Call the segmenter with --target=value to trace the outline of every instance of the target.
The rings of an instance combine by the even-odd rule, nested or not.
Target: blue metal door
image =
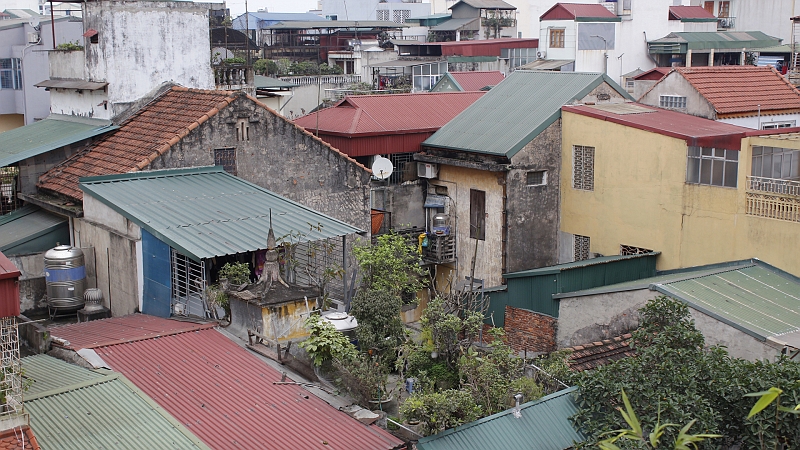
[[[142,313],[167,318],[171,315],[171,278],[170,247],[142,228],[143,276],[144,280],[143,293],[143,302]]]

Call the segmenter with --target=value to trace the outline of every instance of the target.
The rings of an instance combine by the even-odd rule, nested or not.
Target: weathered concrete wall
[[[372,200],[372,208],[388,211],[391,213],[391,224],[394,229],[415,227],[425,230],[425,212],[423,206],[423,197],[424,183],[422,179],[398,185],[374,187],[371,194]]]
[[[553,265],[558,262],[559,190],[561,162],[561,120],[559,119],[530,142],[512,158],[512,164],[506,179],[507,201],[506,205],[508,233],[506,248],[507,256],[507,273]],[[527,184],[527,172],[546,170],[546,185],[532,186]]]
[[[163,82],[171,80],[181,85],[194,88],[214,89],[214,82],[210,64],[209,29],[209,3],[142,1],[99,1],[84,3],[84,28],[98,30],[98,43],[92,44],[86,38],[86,75],[90,81],[108,81],[108,99],[111,104],[110,109],[112,116],[127,108],[128,104],[135,101]]]
[[[752,361],[765,359],[773,361],[780,355],[782,346],[772,345],[768,342],[762,341],[714,318],[694,309],[690,309],[692,318],[695,322],[696,328],[704,334],[706,346],[718,345],[727,347],[730,356]]]
[[[639,102],[651,106],[659,106],[660,95],[675,95],[687,97],[687,108],[683,109],[674,109],[677,111],[714,120],[716,119],[716,114],[711,104],[695,89],[688,82],[684,77],[677,73],[673,72],[659,82],[645,95],[639,99]]]
[[[565,348],[615,337],[636,329],[639,324],[639,316],[638,309],[660,294],[646,289],[584,296],[563,298],[559,300],[559,313],[556,343],[558,348]]]
[[[68,158],[73,154],[83,149],[99,138],[99,137],[81,141],[23,160],[19,162],[20,180],[20,184],[21,192],[25,194],[34,194],[37,192],[36,185],[40,176],[55,166],[59,164]]]
[[[82,50],[58,50],[48,52],[49,70],[49,78],[76,80],[83,80],[85,77],[85,52]]]
[[[20,281],[20,311],[23,313],[41,313],[46,311],[48,305],[43,300],[46,294],[46,284],[44,276],[44,267],[43,254],[10,256],[8,257],[21,272]]]
[[[505,331],[506,343],[518,352],[537,353],[546,353],[556,350],[556,333],[558,320],[553,317],[523,309],[506,306],[505,313]]]
[[[214,149],[234,147],[236,151],[236,170],[239,177],[366,231],[370,230],[369,186],[370,174],[364,167],[299,127],[247,97],[242,96],[193,131],[163,155],[155,160],[148,169],[162,169],[214,165]],[[243,123],[249,128],[249,139],[237,141],[237,125]]]

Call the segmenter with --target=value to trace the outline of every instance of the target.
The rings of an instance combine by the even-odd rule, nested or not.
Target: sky
[[[253,12],[263,8],[267,8],[269,12],[305,12],[317,8],[317,0],[247,0],[247,9]],[[235,18],[245,12],[245,0],[227,0],[226,4],[230,10],[231,17]]]

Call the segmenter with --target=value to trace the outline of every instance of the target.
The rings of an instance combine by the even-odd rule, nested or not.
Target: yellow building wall
[[[315,300],[309,300],[308,304],[303,299],[298,301],[290,302],[276,306],[264,306],[262,309],[263,331],[263,335],[270,339],[275,340],[277,335],[277,340],[281,341],[296,340],[301,340],[306,338],[310,335],[304,325],[305,320],[308,316],[309,311],[315,307]]]
[[[744,259],[755,257],[796,275],[800,275],[800,223],[796,223],[745,215],[746,175],[750,174],[751,145],[766,145],[800,149],[800,144],[763,138],[744,138],[738,169],[738,189],[685,183],[688,147],[684,140],[571,113],[563,112],[562,128],[561,231],[590,237],[591,252],[606,255],[619,255],[621,244],[651,249],[662,252],[657,261],[657,269],[662,270]],[[594,191],[577,190],[572,187],[573,145],[595,146]]]
[[[475,278],[484,280],[484,286],[488,287],[502,285],[502,238],[503,186],[498,180],[504,180],[504,174],[500,172],[492,172],[446,165],[440,165],[438,179],[430,181],[434,184],[447,187],[449,196],[454,200],[455,212],[449,211],[451,224],[456,229],[456,246],[457,260],[450,271],[446,266],[438,267],[437,288],[444,289],[446,276],[452,278],[453,282],[463,283],[471,271],[471,262],[476,249],[476,240],[470,237],[470,189],[485,191],[486,227],[485,240],[477,240],[477,255],[475,269]]]
[[[20,127],[24,125],[24,115],[20,114],[0,114],[0,132],[8,131],[9,130]]]

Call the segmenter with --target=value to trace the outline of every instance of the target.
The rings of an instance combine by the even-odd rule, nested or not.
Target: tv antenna
[[[380,155],[377,155],[371,167],[374,177],[378,179],[383,180],[389,178],[393,172],[394,168],[392,163],[389,159],[381,157]]]

